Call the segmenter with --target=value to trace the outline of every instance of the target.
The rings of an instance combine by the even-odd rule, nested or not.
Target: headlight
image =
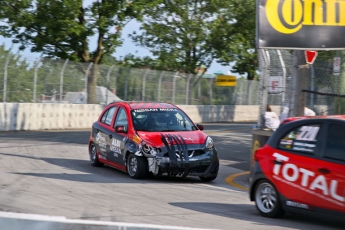
[[[211,149],[214,148],[214,144],[213,140],[209,137],[207,137],[206,142],[206,147],[207,149]]]

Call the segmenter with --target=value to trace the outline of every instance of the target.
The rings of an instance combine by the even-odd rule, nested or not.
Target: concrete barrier
[[[72,129],[79,129],[90,128],[93,122],[96,121],[103,108],[103,105],[91,104],[58,104],[36,103],[0,103],[0,131],[39,130]],[[193,121],[197,123],[210,122],[253,122],[257,121],[259,114],[259,105],[177,105],[188,114]],[[280,110],[280,106],[271,106],[273,111],[275,111],[279,116]]]

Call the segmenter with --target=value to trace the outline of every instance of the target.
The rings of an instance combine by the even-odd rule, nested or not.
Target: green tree
[[[255,1],[245,0],[244,5],[240,5],[243,1],[235,0],[215,0],[211,1],[199,0],[166,0],[161,4],[145,10],[145,19],[141,27],[142,33],[138,34],[135,31],[131,36],[134,42],[148,49],[154,56],[158,58],[160,65],[168,67],[172,70],[188,73],[195,73],[196,68],[201,65],[210,66],[213,60],[217,59],[225,64],[232,62],[237,61],[236,71],[242,73],[245,69],[250,79],[257,68],[255,66],[256,55],[254,51],[255,33]],[[201,75],[196,75],[190,82],[190,88],[192,93],[194,86],[201,80]],[[247,9],[247,5],[253,9]]]
[[[218,62],[225,64],[234,63],[234,65],[230,71],[241,74],[246,74],[248,80],[254,80],[257,76],[256,72],[258,68],[257,53],[255,49],[256,35],[256,1],[250,0],[230,0],[231,13],[231,17],[222,19],[222,26],[217,28],[217,32],[213,34],[215,56]]]
[[[90,5],[85,6],[86,1],[80,0],[28,0],[22,1],[2,0],[0,6],[0,21],[2,24],[0,27],[0,35],[18,40],[21,44],[21,49],[25,49],[30,46],[32,52],[41,52],[48,57],[57,58],[86,63],[92,62],[94,67],[88,78],[88,103],[96,103],[96,89],[98,68],[97,67],[102,61],[104,55],[113,53],[117,47],[121,44],[121,30],[131,19],[136,18],[140,20],[142,17],[142,10],[156,4],[156,1],[150,0],[138,0],[134,1],[124,0],[95,0]],[[91,38],[94,38],[96,44],[90,44]],[[94,46],[93,50],[89,49]]]

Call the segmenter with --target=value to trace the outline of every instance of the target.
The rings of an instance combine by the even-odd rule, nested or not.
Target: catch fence
[[[261,77],[264,71],[268,72],[270,78],[268,82],[253,80],[247,80],[243,77],[237,78],[237,83],[235,87],[220,87],[215,84],[216,74],[187,74],[178,72],[153,70],[148,68],[132,68],[116,65],[100,65],[96,66],[91,63],[79,63],[66,60],[57,60],[45,58],[31,58],[24,59],[17,54],[6,53],[0,56],[1,63],[0,70],[0,83],[4,83],[0,89],[0,102],[70,103],[82,104],[87,103],[88,74],[97,66],[97,76],[96,99],[98,104],[106,104],[117,100],[136,101],[158,101],[169,102],[182,105],[188,104],[193,105],[260,105],[260,93],[268,89],[267,102],[272,105],[281,105],[289,103],[290,96],[292,91],[291,82],[293,67],[293,55],[288,51],[268,50],[264,56],[259,52],[259,73]],[[334,52],[330,52],[328,57],[316,61],[309,69],[311,73],[307,85],[307,105],[312,108],[318,105],[324,105],[333,106],[334,100],[334,95],[320,95],[324,92],[333,92],[340,95],[342,91],[341,70],[338,75],[332,74]],[[270,65],[262,65],[268,61]],[[263,60],[269,56],[269,60]],[[320,93],[315,95],[314,91]]]

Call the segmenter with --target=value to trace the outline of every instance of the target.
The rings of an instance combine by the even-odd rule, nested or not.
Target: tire
[[[273,184],[269,181],[265,179],[259,181],[255,187],[254,194],[255,205],[257,210],[262,216],[272,218],[276,218],[281,216],[284,214],[284,210],[282,208],[278,192],[277,191]]]
[[[103,163],[100,163],[98,159],[96,148],[95,144],[92,142],[89,147],[89,151],[90,161],[91,165],[94,166],[98,167],[103,166]]]
[[[198,177],[202,180],[201,181],[205,182],[209,182],[214,180],[218,177],[217,176],[216,174],[215,176],[207,177],[202,176]]]
[[[146,158],[145,157],[137,156],[130,152],[127,158],[127,162],[126,166],[129,176],[135,179],[143,179],[147,177],[148,175],[148,163]]]

